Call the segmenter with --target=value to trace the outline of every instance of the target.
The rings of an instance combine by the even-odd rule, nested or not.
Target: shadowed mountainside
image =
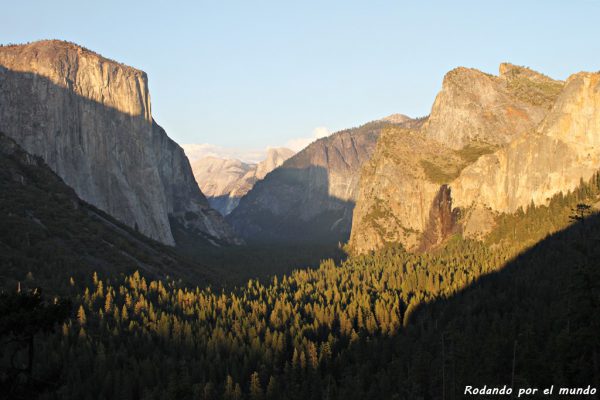
[[[328,137],[317,140],[289,159],[259,182],[240,200],[240,204],[227,218],[238,234],[250,242],[275,243],[288,243],[296,241],[303,243],[342,242],[348,239],[352,222],[352,213],[357,195],[360,167],[371,157],[381,130],[395,124],[385,121],[374,121],[360,127],[337,132]],[[403,123],[412,123],[411,119]]]
[[[50,280],[57,281],[60,276],[65,283],[70,275],[77,280],[88,276],[93,270],[108,274],[130,273],[139,269],[147,276],[161,279],[171,275],[193,284],[215,282],[219,279],[216,273],[209,268],[192,263],[177,255],[173,248],[150,239],[82,200],[40,158],[26,153],[11,139],[0,133],[0,209],[3,213],[0,234],[0,262],[3,287],[16,287],[16,280],[21,279],[29,271],[33,278],[41,281]]]
[[[258,181],[253,188],[241,201],[243,209],[236,208],[227,218],[233,226],[244,238],[248,243],[261,244],[302,244],[306,245],[323,243],[334,244],[347,240],[350,227],[348,223],[355,203],[332,197],[329,193],[329,179],[327,171],[322,167],[312,166],[305,169],[297,169],[284,165],[270,173],[265,180]],[[238,219],[248,215],[243,224],[238,225]]]

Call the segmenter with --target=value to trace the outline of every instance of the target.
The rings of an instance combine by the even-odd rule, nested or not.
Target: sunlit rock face
[[[563,90],[544,120],[535,130],[518,138],[494,153],[482,157],[474,164],[466,168],[458,179],[452,185],[455,198],[455,206],[468,207],[474,204],[487,207],[500,212],[512,212],[531,203],[538,205],[547,203],[548,199],[558,192],[566,192],[574,189],[582,180],[588,180],[600,167],[600,73],[579,73],[570,77],[566,82]]]
[[[428,226],[431,207],[444,179],[448,179],[444,174],[436,175],[436,168],[445,173],[457,174],[463,160],[451,150],[437,141],[425,137],[417,131],[393,127],[386,129],[382,132],[371,160],[365,163],[361,173],[360,188],[353,218],[350,242],[353,252],[360,253],[381,248],[390,243],[402,243],[410,249],[418,247],[424,230]]]
[[[372,158],[362,169],[360,191],[355,209],[349,248],[357,254],[378,249],[392,243],[401,243],[410,250],[423,250],[437,246],[450,234],[460,231],[467,237],[482,238],[493,226],[495,213],[513,212],[532,203],[545,204],[554,194],[571,190],[583,179],[589,179],[600,166],[598,147],[600,138],[598,74],[581,73],[572,76],[565,82],[557,81],[529,69],[502,63],[499,76],[493,76],[473,69],[457,68],[446,75],[441,92],[437,96],[430,115],[420,127],[408,129],[392,129],[382,133]]]
[[[291,150],[286,148],[269,148],[265,159],[258,163],[246,163],[236,159],[227,159],[209,156],[200,159],[192,163],[192,169],[197,182],[201,189],[208,199],[210,205],[223,215],[228,215],[235,209],[244,195],[254,186],[256,182],[262,179],[270,172],[281,165],[295,153]]]
[[[59,41],[44,41],[25,45],[0,47],[0,130],[10,136],[28,152],[41,156],[54,171],[85,200],[150,237],[167,244],[174,244],[169,218],[181,218],[187,213],[195,214],[196,218],[188,219],[186,223],[209,236],[231,242],[235,241],[231,231],[218,214],[211,210],[205,198],[195,183],[187,158],[180,147],[168,137],[163,129],[155,123],[152,117],[147,77],[144,72],[107,59],[77,45]]]
[[[500,64],[500,76],[494,76],[477,70],[460,67],[448,72],[444,78],[441,90],[435,100],[429,117],[422,130],[427,137],[437,140],[451,148],[458,150],[474,142],[496,145],[506,144],[518,136],[535,128],[545,116],[561,89],[562,84],[534,71],[509,64]]]

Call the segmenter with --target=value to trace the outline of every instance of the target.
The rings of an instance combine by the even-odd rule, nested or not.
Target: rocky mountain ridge
[[[218,213],[210,208],[207,201],[195,183],[189,163],[183,151],[152,118],[147,76],[144,72],[107,59],[93,52],[71,43],[53,40],[21,45],[0,47],[0,129],[30,153],[40,156],[81,198],[148,236],[169,245],[175,245],[169,218],[178,219],[187,228],[206,239],[230,243],[237,241],[231,230]]]

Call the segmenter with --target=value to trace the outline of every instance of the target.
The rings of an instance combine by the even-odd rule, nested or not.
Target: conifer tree
[[[80,305],[77,313],[77,317],[78,323],[82,326],[84,326],[86,324],[87,320],[86,314],[84,309],[83,306],[84,305]]]
[[[261,387],[260,378],[258,372],[255,372],[251,375],[249,391],[251,400],[263,400],[263,391]]]

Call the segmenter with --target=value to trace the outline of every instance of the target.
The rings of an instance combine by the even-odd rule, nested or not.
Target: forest
[[[600,193],[600,176],[596,175],[573,192],[553,197],[548,206],[531,206],[515,215],[498,215],[494,230],[483,243],[455,236],[441,248],[428,253],[413,254],[395,245],[376,253],[340,260],[324,259],[319,267],[272,275],[269,279],[249,279],[243,286],[191,285],[174,278],[158,278],[141,271],[119,273],[109,269],[68,276],[29,270],[10,282],[20,281],[20,293],[6,287],[0,299],[1,352],[0,391],[5,398],[84,399],[462,399],[464,387],[548,385],[575,387],[600,384],[598,353],[600,338],[600,269],[600,217],[591,210]]]

